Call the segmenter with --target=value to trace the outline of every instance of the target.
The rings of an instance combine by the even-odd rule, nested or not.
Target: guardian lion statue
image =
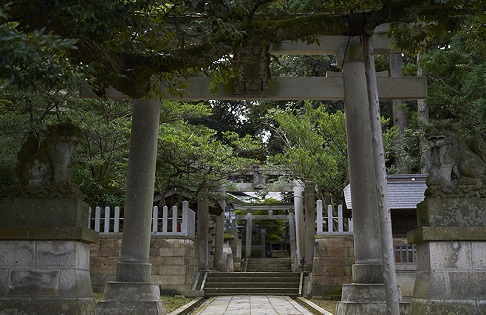
[[[78,192],[77,188],[70,182],[69,169],[72,154],[76,145],[79,141],[81,132],[78,127],[70,123],[64,123],[60,124],[47,126],[48,134],[44,141],[39,145],[38,139],[34,134],[30,134],[28,138],[17,155],[18,162],[16,171],[21,183],[20,189],[17,189],[17,194],[42,197],[71,195]]]
[[[455,197],[466,194],[468,196],[474,195],[483,197],[486,180],[486,144],[481,136],[477,135],[475,141],[473,149],[470,149],[461,138],[459,134],[460,125],[444,121],[427,128],[425,135],[429,143],[431,159],[431,165],[426,182],[429,188],[425,195],[438,195],[448,197]]]

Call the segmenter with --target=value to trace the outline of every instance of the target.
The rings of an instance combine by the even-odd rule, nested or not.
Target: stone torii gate
[[[362,45],[359,37],[333,36],[322,36],[319,45],[308,45],[303,43],[283,42],[271,46],[269,53],[283,55],[336,55],[343,72],[324,77],[300,78],[273,78],[268,81],[267,88],[259,93],[245,94],[234,94],[234,84],[221,84],[216,94],[209,91],[210,78],[188,78],[184,96],[167,96],[173,100],[240,100],[345,100],[345,108],[349,166],[351,179],[354,225],[354,236],[355,263],[352,270],[353,284],[343,286],[343,298],[337,314],[358,314],[357,309],[369,312],[360,314],[386,314],[386,309],[377,204],[373,153],[368,94]],[[123,236],[121,257],[117,265],[116,281],[106,284],[104,302],[100,303],[100,314],[128,314],[124,309],[139,310],[144,314],[165,314],[160,304],[158,286],[150,281],[150,266],[148,262],[150,234],[150,207],[152,199],[159,114],[159,99],[146,100],[135,100],[127,182],[126,217]],[[426,97],[426,83],[424,78],[414,77],[376,77],[379,99],[418,99]],[[374,53],[390,53],[389,47],[390,41],[377,27],[373,36]],[[106,92],[107,97],[116,99],[125,98],[123,94],[109,88]]]

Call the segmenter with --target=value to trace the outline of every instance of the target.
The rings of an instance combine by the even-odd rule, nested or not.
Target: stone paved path
[[[230,296],[214,297],[209,299],[193,312],[192,315],[312,315],[312,313],[296,302],[289,297],[281,296],[253,296],[244,295],[240,296]]]

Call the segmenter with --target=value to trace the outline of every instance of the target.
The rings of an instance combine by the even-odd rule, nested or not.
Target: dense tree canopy
[[[105,86],[110,85],[130,96],[138,98],[147,94],[152,84],[162,81],[168,84],[177,76],[210,68],[224,71],[221,62],[225,57],[232,60],[231,70],[241,65],[241,56],[254,56],[264,52],[269,43],[285,40],[311,40],[318,35],[360,35],[371,32],[376,25],[389,22],[395,25],[393,29],[399,44],[405,44],[414,52],[427,38],[429,32],[437,33],[459,27],[464,16],[483,12],[482,1],[436,1],[400,0],[336,1],[288,0],[282,1],[262,0],[218,1],[190,0],[184,1],[167,0],[111,1],[86,0],[60,1],[18,0],[14,2],[3,1],[0,23],[2,34],[2,46],[14,43],[27,43],[34,39],[45,45],[42,38],[58,45],[46,45],[67,54],[59,54],[58,64],[70,57],[72,66],[83,67],[97,78],[100,91]],[[0,64],[2,71],[12,72],[13,68]],[[401,27],[409,22],[417,22],[412,27]],[[476,28],[483,21],[478,19],[472,27]],[[25,39],[19,34],[28,34]],[[61,49],[70,44],[70,49]],[[10,59],[22,63],[24,60]],[[64,42],[70,38],[74,42]]]

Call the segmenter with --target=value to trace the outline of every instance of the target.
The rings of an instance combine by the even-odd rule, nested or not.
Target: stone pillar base
[[[131,315],[135,314],[154,315],[167,315],[163,301],[160,300],[160,290],[157,283],[143,282],[107,282],[105,287],[104,300],[97,303],[98,315]]]
[[[336,313],[338,315],[387,315],[386,294],[384,284],[356,284],[344,284],[342,287],[342,300],[338,303]],[[400,314],[403,315],[407,314],[408,308],[408,303],[400,303]]]

